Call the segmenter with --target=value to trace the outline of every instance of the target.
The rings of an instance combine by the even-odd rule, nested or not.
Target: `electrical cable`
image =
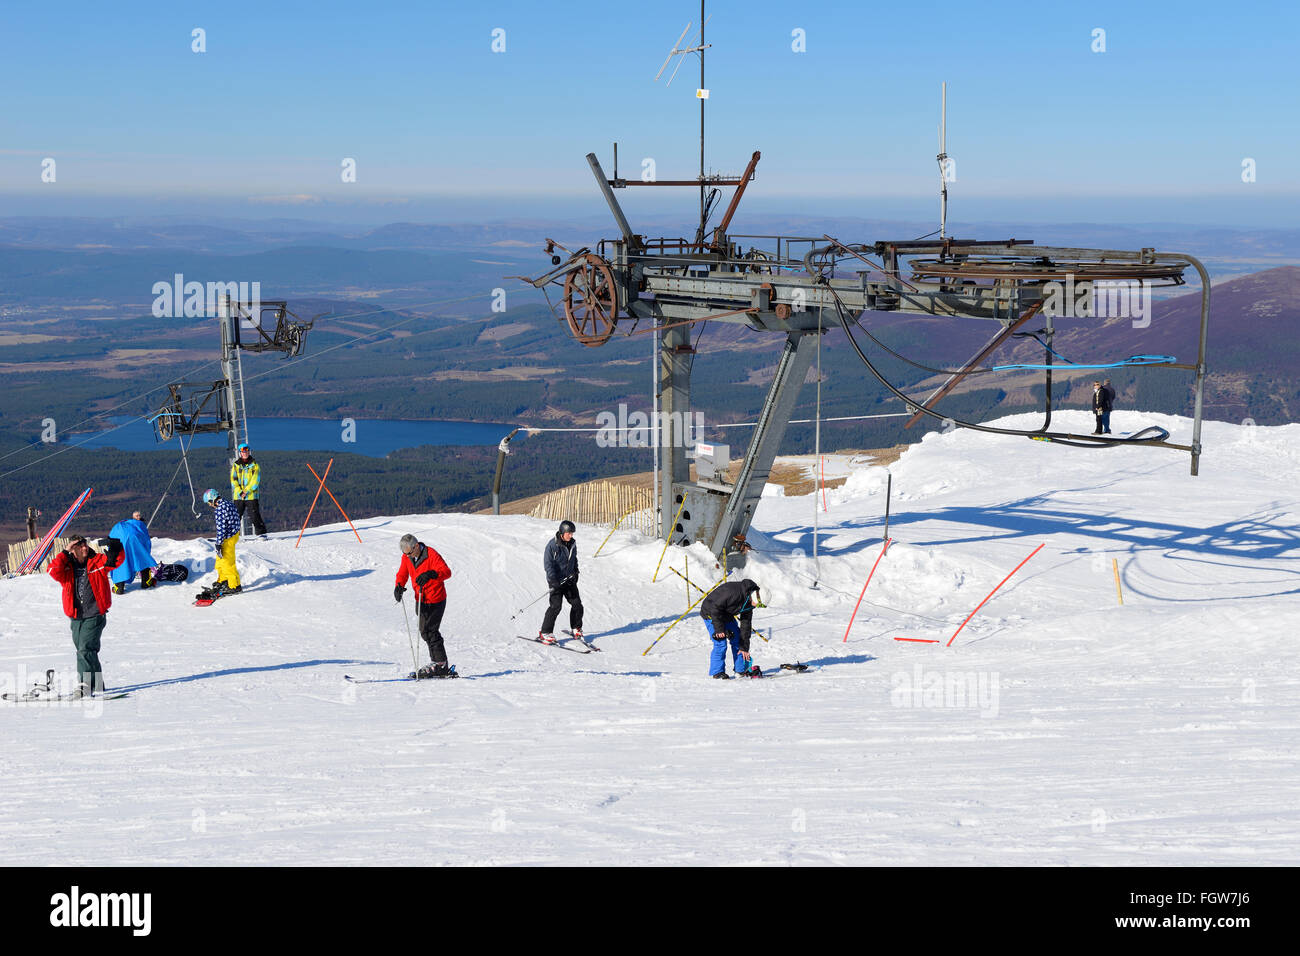
[[[1093,437],[1064,432],[1029,431],[973,423],[942,415],[920,404],[907,396],[886,379],[874,366],[858,344],[850,328],[843,303],[828,283],[823,282],[834,299],[841,324],[850,343],[864,364],[886,388],[916,411],[940,420],[953,422],[956,426],[987,433],[1011,435],[1075,446],[1090,448],[1132,444],[1153,445],[1164,445],[1169,435],[1168,431],[1158,426],[1150,426],[1130,436],[1119,438]]]
[[[307,361],[315,360],[328,353],[387,332],[425,317],[414,315],[393,324],[361,335],[347,341],[312,354],[277,364],[274,368],[249,376],[248,379],[255,379]],[[112,433],[120,429],[146,420],[153,415],[152,411],[94,434],[80,442],[68,444],[41,458],[0,474],[0,479],[5,478],[71,450],[75,450],[95,439]],[[448,305],[485,297],[482,292],[471,295],[422,303],[417,303],[406,308],[426,308],[431,306]],[[393,311],[382,307],[377,309],[331,317],[336,320],[363,317]],[[167,386],[160,386],[138,394],[117,408],[144,397]],[[220,359],[198,367],[196,371],[211,365],[220,364]],[[12,453],[35,447],[42,442],[36,442]],[[440,329],[429,329],[413,335],[426,334]]]

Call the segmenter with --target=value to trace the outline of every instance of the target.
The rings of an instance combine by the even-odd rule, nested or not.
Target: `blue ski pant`
[[[712,642],[712,649],[710,665],[710,675],[725,672],[727,645],[731,646],[733,671],[739,673],[745,668],[740,655],[740,632],[738,624],[734,619],[721,623],[706,618],[706,627]],[[721,637],[716,631],[722,631]]]

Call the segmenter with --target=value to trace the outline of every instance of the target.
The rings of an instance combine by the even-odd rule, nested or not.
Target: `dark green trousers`
[[[78,680],[89,687],[96,693],[102,692],[104,688],[102,670],[98,654],[101,646],[101,636],[106,623],[106,615],[99,615],[83,619],[71,618],[72,636],[77,655]]]

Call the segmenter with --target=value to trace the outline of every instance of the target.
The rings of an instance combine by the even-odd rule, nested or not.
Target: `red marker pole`
[[[1039,545],[1039,546],[1007,575],[971,613],[962,623],[949,641],[946,646],[950,647],[953,641],[959,632],[996,592],[1008,580],[1026,563],[1044,547],[1045,543]]]
[[[350,518],[327,487],[325,487],[323,478],[315,472],[311,465],[308,462],[307,466],[314,476],[316,476],[322,487],[344,517],[353,531],[359,543],[363,543],[358,533],[350,520]]]
[[[862,601],[868,586],[876,568],[888,549],[891,539],[886,538],[881,551],[876,560],[869,574],[847,626],[843,641],[846,642],[854,619]]]
[[[312,513],[317,502],[321,491],[324,487],[325,480],[328,476],[333,460],[331,457],[324,472],[324,477],[321,477],[317,492],[314,498],[306,519],[295,546],[297,548],[308,524]],[[315,473],[313,468],[313,475]]]

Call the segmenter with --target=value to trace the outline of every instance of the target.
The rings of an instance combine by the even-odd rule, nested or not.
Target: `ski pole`
[[[512,622],[516,617],[533,604],[545,597],[551,594],[554,589],[549,588],[536,598],[517,610],[510,618]],[[563,587],[574,575],[570,575],[560,582],[556,587]]]
[[[415,641],[410,628],[409,617],[405,604],[403,595],[402,601],[400,602],[403,610],[406,627],[408,634],[408,640],[413,656],[413,667],[415,671],[419,671],[418,656]]]

